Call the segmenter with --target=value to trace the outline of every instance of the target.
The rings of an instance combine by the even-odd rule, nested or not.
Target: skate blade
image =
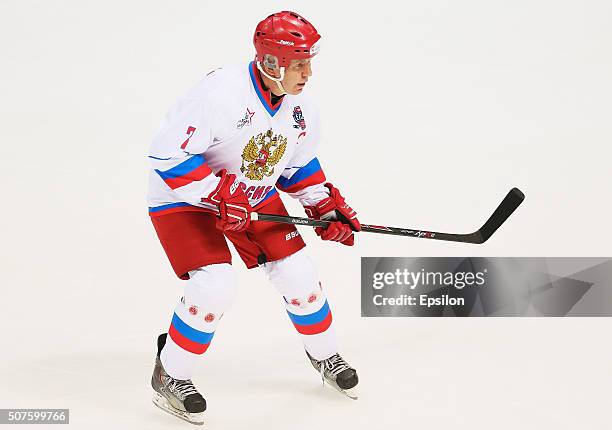
[[[357,396],[354,388],[346,390],[341,388],[334,382],[328,381],[324,381],[330,386],[339,392],[343,394],[349,398],[353,400],[358,400],[358,396]]]
[[[347,396],[349,398],[353,400],[358,400],[358,396],[350,391],[344,390],[340,391]]]
[[[347,390],[342,389],[338,387],[339,388],[336,388],[339,392],[345,395],[349,398],[353,400],[358,400],[358,396],[356,394],[353,389]]]
[[[158,407],[164,411],[179,418],[188,422],[195,425],[204,425],[204,412],[200,413],[191,413],[184,411],[179,410],[175,408],[167,402],[166,398],[161,395],[162,394],[156,392],[153,397],[153,403]]]

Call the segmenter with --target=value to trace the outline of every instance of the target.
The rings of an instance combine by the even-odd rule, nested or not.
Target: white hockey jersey
[[[200,200],[216,188],[219,178],[214,175],[223,168],[237,176],[252,206],[259,209],[278,196],[277,188],[300,200],[303,205],[312,205],[329,195],[324,185],[325,177],[315,153],[319,138],[318,111],[305,95],[286,95],[276,104],[272,105],[269,91],[265,91],[254,62],[247,64],[218,69],[210,73],[180,99],[170,110],[153,140],[149,155],[151,166],[148,202],[150,216],[157,216],[179,211],[204,210]]]

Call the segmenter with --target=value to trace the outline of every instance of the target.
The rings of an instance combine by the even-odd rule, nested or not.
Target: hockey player
[[[320,139],[317,108],[302,92],[312,74],[311,60],[317,53],[320,36],[312,24],[296,13],[284,11],[269,16],[257,25],[254,36],[256,59],[250,63],[215,70],[206,76],[171,108],[152,143],[149,156],[152,165],[148,198],[150,216],[159,239],[177,276],[185,281],[184,295],[176,307],[167,333],[158,336],[158,350],[152,380],[156,405],[192,423],[202,423],[206,402],[191,381],[196,361],[208,349],[220,319],[230,304],[235,282],[226,238],[230,240],[248,268],[261,267],[283,297],[288,315],[302,339],[309,360],[325,381],[340,390],[353,388],[358,382],[357,373],[338,353],[331,311],[314,266],[304,250],[305,244],[293,225],[249,220],[251,211],[287,215],[277,189],[299,200],[311,218],[335,220],[327,229],[316,228],[320,238],[352,246],[355,232],[360,230],[360,223],[336,187],[328,183],[315,153]]]

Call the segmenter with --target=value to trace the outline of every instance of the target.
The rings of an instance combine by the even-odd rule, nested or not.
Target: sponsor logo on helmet
[[[295,43],[291,41],[281,40],[278,42],[283,45],[293,46],[294,44]]]
[[[294,128],[304,130],[306,127],[305,119],[304,118],[303,113],[300,106],[295,106],[293,112],[293,119],[297,123],[293,125]]]
[[[313,292],[308,298],[308,303],[312,303],[316,301],[318,298],[318,297],[317,293]]]
[[[291,299],[290,304],[298,307],[302,304],[301,303],[299,299],[293,298],[295,299]]]
[[[211,313],[209,313],[205,316],[204,320],[209,323],[215,320],[215,315]]]
[[[318,43],[316,43],[312,45],[310,49],[310,55],[312,56],[316,55],[319,52],[320,48],[320,44]]]
[[[197,306],[193,305],[191,306],[190,306],[188,310],[191,315],[197,315],[198,311],[198,310]]]

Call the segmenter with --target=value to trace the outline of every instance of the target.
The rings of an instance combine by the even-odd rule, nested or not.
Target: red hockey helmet
[[[276,57],[277,65],[265,64],[268,66],[287,67],[292,59],[310,59],[318,52],[319,48],[318,42],[321,37],[311,23],[297,13],[289,11],[282,11],[268,16],[257,25],[253,39],[257,54],[256,58],[260,63],[264,64],[266,53]]]

